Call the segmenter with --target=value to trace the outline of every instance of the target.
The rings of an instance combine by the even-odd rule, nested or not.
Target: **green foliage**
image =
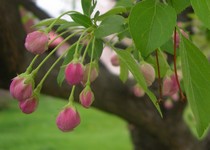
[[[71,17],[74,21],[82,26],[86,27],[87,28],[91,26],[92,26],[92,24],[91,19],[87,16],[80,13],[73,13],[69,15],[71,16]]]
[[[125,61],[120,60],[120,76],[119,77],[124,84],[127,80],[128,79],[129,71],[127,67],[126,63],[123,62]]]
[[[148,0],[140,2],[134,6],[130,14],[129,19],[129,27],[131,35],[138,50],[141,51],[142,57],[146,57],[150,54],[156,49],[168,41],[172,34],[175,26],[176,24],[176,13],[174,9],[171,6],[160,3],[155,0]]]
[[[199,18],[204,24],[209,30],[210,28],[210,18],[209,20],[210,16],[210,1],[208,0],[191,0],[191,3],[194,10],[196,14]]]
[[[180,48],[182,68],[184,85],[184,86],[189,104],[195,118],[195,125],[199,136],[201,137],[209,125],[210,119],[209,115],[210,113],[210,100],[209,102],[210,94],[209,90],[210,80],[210,65],[208,61],[201,51],[188,40],[184,37],[182,35],[181,50]]]
[[[94,34],[96,38],[100,38],[105,37],[111,34],[121,32],[124,30],[125,30],[124,25],[125,20],[122,16],[118,15],[111,15],[113,16],[106,17],[101,23],[97,29],[96,28]]]
[[[181,11],[182,11],[187,7],[190,5],[190,0],[167,0],[170,5],[175,8],[176,12],[177,12],[177,14],[181,13]]]
[[[150,98],[154,105],[157,109],[161,116],[162,116],[162,112],[161,112],[159,104],[158,105],[157,100],[155,96],[147,87],[147,85],[143,75],[140,71],[138,64],[136,63],[134,59],[129,52],[128,52],[124,50],[115,50],[115,51],[119,57],[122,63],[123,61],[124,65],[125,63],[127,67],[132,74],[139,85],[140,85]]]
[[[103,41],[100,39],[96,39],[94,43],[95,44],[94,48],[95,47],[93,55],[93,58],[98,60],[100,57],[102,53],[103,49]],[[91,58],[92,47],[92,41],[88,49],[88,54]]]

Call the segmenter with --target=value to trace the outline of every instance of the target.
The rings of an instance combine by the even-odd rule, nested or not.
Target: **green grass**
[[[77,106],[81,116],[81,124],[72,132],[64,133],[57,129],[55,122],[57,115],[66,102],[52,97],[42,95],[40,99],[39,107],[37,111],[33,114],[29,115],[22,114],[17,105],[17,101],[10,102],[9,107],[6,109],[0,111],[0,150],[132,150],[131,142],[129,138],[129,134],[126,127],[126,123],[120,119],[112,115],[107,114],[92,108],[90,109],[85,109],[78,105]]]

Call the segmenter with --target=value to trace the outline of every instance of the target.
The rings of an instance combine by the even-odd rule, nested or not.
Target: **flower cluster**
[[[19,103],[19,107],[23,113],[28,114],[33,113],[37,109],[38,105],[40,92],[43,84],[45,80],[56,64],[63,58],[65,63],[65,70],[61,69],[63,72],[66,81],[72,88],[71,95],[70,95],[68,104],[64,107],[58,115],[56,121],[56,123],[59,129],[64,132],[71,131],[80,124],[80,116],[74,104],[74,96],[75,86],[81,84],[84,88],[81,92],[79,97],[79,101],[84,108],[89,108],[94,100],[94,94],[91,88],[91,83],[97,78],[98,74],[98,60],[94,60],[93,56],[94,52],[95,39],[92,34],[90,29],[81,28],[77,29],[74,28],[75,31],[68,36],[64,39],[60,36],[64,33],[58,34],[56,33],[52,34],[52,27],[56,22],[55,20],[48,28],[34,31],[30,33],[26,36],[25,43],[25,48],[30,52],[36,55],[29,66],[25,72],[19,75],[12,80],[10,87],[10,92],[13,98],[17,99]],[[54,52],[58,51],[61,46],[65,46],[66,47],[65,51],[59,52],[61,54],[54,63],[48,70],[42,79],[38,84],[35,84],[35,78],[37,73],[42,66]],[[34,63],[39,55],[43,54],[50,47],[51,49],[53,44],[54,48],[43,60],[35,69],[34,67]],[[69,46],[66,42],[68,40],[81,32],[80,39],[73,44]],[[90,51],[91,48],[90,57],[90,62],[84,63],[87,56],[87,51]],[[70,60],[66,61],[65,59],[68,54],[72,53]],[[83,53],[81,52],[80,47],[86,47]],[[70,52],[74,50],[74,53]]]

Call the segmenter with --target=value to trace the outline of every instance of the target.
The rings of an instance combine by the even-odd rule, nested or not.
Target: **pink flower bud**
[[[120,60],[118,56],[116,55],[115,55],[111,57],[111,64],[114,66],[119,66],[120,64]]]
[[[171,99],[167,99],[164,103],[164,107],[167,109],[172,109],[174,104],[173,103]]]
[[[27,79],[23,77],[18,76],[16,77],[15,77],[12,81],[10,85],[10,92],[13,97],[20,101],[25,100],[30,97],[31,97],[33,89],[33,81],[28,80],[27,82]]]
[[[41,31],[35,31],[30,33],[29,33],[26,38],[25,41],[25,46],[28,51],[35,54],[41,54],[45,52],[48,48],[48,35],[45,33]]]
[[[163,81],[163,95],[166,96],[171,96],[178,92],[179,88],[176,80],[175,74],[174,74],[169,77],[165,77]]]
[[[33,113],[36,109],[38,105],[38,99],[34,96],[31,97],[23,101],[21,101],[19,102],[19,106],[23,113],[28,114]]]
[[[151,86],[152,84],[155,80],[155,71],[153,66],[148,63],[142,63],[140,66],[140,70],[142,73],[145,79],[148,86]]]
[[[80,118],[79,114],[76,109],[76,108],[68,106],[69,107],[67,107],[60,112],[56,120],[57,127],[62,131],[65,132],[72,131],[74,128],[80,124]]]
[[[98,76],[98,69],[96,65],[96,64],[93,63],[91,66],[90,78],[90,82],[96,81],[95,80]],[[85,66],[84,73],[84,74],[82,82],[83,85],[87,82],[90,69],[90,64],[88,64]]]
[[[80,96],[80,103],[81,103],[83,107],[88,108],[90,107],[94,100],[94,95],[90,88],[90,87],[87,86],[82,92],[81,91],[79,98]]]
[[[81,63],[77,62],[72,62],[68,64],[65,70],[65,77],[67,81],[70,85],[74,85],[78,84],[82,81],[84,73],[83,65]]]
[[[136,84],[133,88],[132,90],[134,95],[137,97],[143,97],[145,94],[145,92],[140,85]]]

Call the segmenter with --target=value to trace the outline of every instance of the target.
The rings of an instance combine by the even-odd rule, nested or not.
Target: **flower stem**
[[[92,67],[93,57],[95,46],[95,36],[93,39],[92,48],[91,55],[90,66],[88,74],[88,77],[86,85],[90,85],[90,81],[91,71]]]
[[[76,48],[75,49],[74,58],[78,58],[78,53],[79,45],[86,32],[90,29],[88,27],[87,29],[83,31],[83,32],[80,36],[77,42]]]
[[[74,95],[75,87],[77,86],[73,85],[71,91],[69,98],[69,105],[73,104],[74,99]]]
[[[92,40],[92,36],[88,43],[84,51],[81,62],[83,64],[85,57],[87,53],[89,47]]]
[[[177,84],[180,92],[181,98],[181,100],[185,100],[186,98],[182,91],[179,81],[177,72],[176,59],[176,41],[177,43],[176,39],[177,40],[176,36],[177,32],[176,33],[176,28],[175,26],[174,33],[174,70]]]
[[[79,32],[76,32],[70,35],[66,38],[52,50],[45,58],[39,65],[32,73],[33,76],[36,75],[36,74],[41,67],[52,54],[64,43],[71,38],[80,32],[82,31],[77,31]]]
[[[52,65],[48,70],[46,74],[44,76],[40,82],[37,86],[36,88],[37,92],[41,92],[40,91],[42,87],[43,83],[46,79],[49,74],[58,62],[65,56],[68,51],[68,50],[72,49],[70,48],[62,54]],[[75,44],[71,45],[72,48],[76,43],[73,43]]]
[[[30,64],[26,70],[27,75],[28,74],[32,71],[32,67],[35,62],[35,61],[38,57],[40,55],[36,55],[33,59]]]

